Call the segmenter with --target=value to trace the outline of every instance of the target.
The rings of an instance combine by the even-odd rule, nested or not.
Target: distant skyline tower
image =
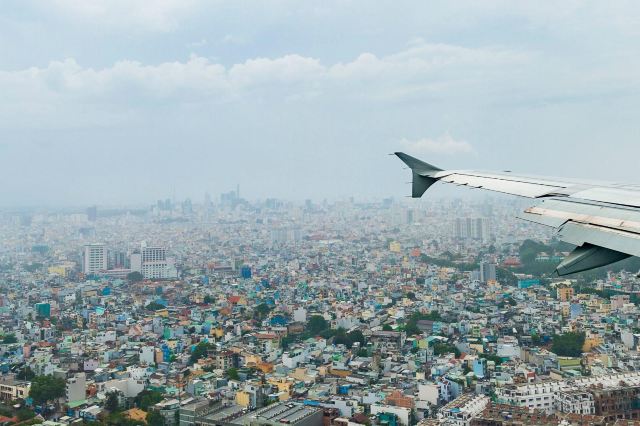
[[[97,206],[94,205],[87,208],[86,211],[87,219],[92,222],[96,221],[97,217]]]

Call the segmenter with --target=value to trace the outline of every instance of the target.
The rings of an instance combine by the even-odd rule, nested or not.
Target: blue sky
[[[401,149],[444,168],[477,168],[637,182],[640,123],[640,2],[388,1],[353,1],[53,0],[49,1],[5,0],[0,8],[0,178],[4,182],[3,205],[149,203],[172,194],[200,201],[206,191],[215,194],[240,186],[249,198],[332,199],[353,196],[359,199],[406,195],[408,174],[388,153]]]

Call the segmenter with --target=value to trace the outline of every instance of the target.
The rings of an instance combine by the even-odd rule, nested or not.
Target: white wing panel
[[[479,188],[515,195],[532,198],[540,197],[564,188],[560,186],[553,186],[544,184],[507,179],[506,177],[499,177],[468,175],[460,173],[453,173],[440,178],[441,181],[459,185],[463,185],[475,188]]]
[[[601,187],[592,188],[577,192],[571,195],[571,198],[575,198],[593,201],[636,207],[640,207],[640,192],[636,190]]]

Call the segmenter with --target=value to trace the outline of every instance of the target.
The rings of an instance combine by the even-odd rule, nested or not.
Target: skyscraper
[[[92,274],[103,270],[107,270],[108,264],[108,257],[107,250],[104,244],[96,243],[85,245],[83,251],[83,272],[86,274]]]

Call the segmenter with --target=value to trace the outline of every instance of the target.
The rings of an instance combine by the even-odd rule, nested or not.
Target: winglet
[[[429,187],[435,183],[437,179],[433,177],[437,172],[443,170],[401,152],[395,152],[395,155],[399,157],[404,163],[412,169],[413,180],[412,181],[412,198],[420,198]]]
[[[441,169],[402,152],[395,152],[394,154],[399,158],[416,173],[422,176],[431,176],[437,172],[442,171]]]

